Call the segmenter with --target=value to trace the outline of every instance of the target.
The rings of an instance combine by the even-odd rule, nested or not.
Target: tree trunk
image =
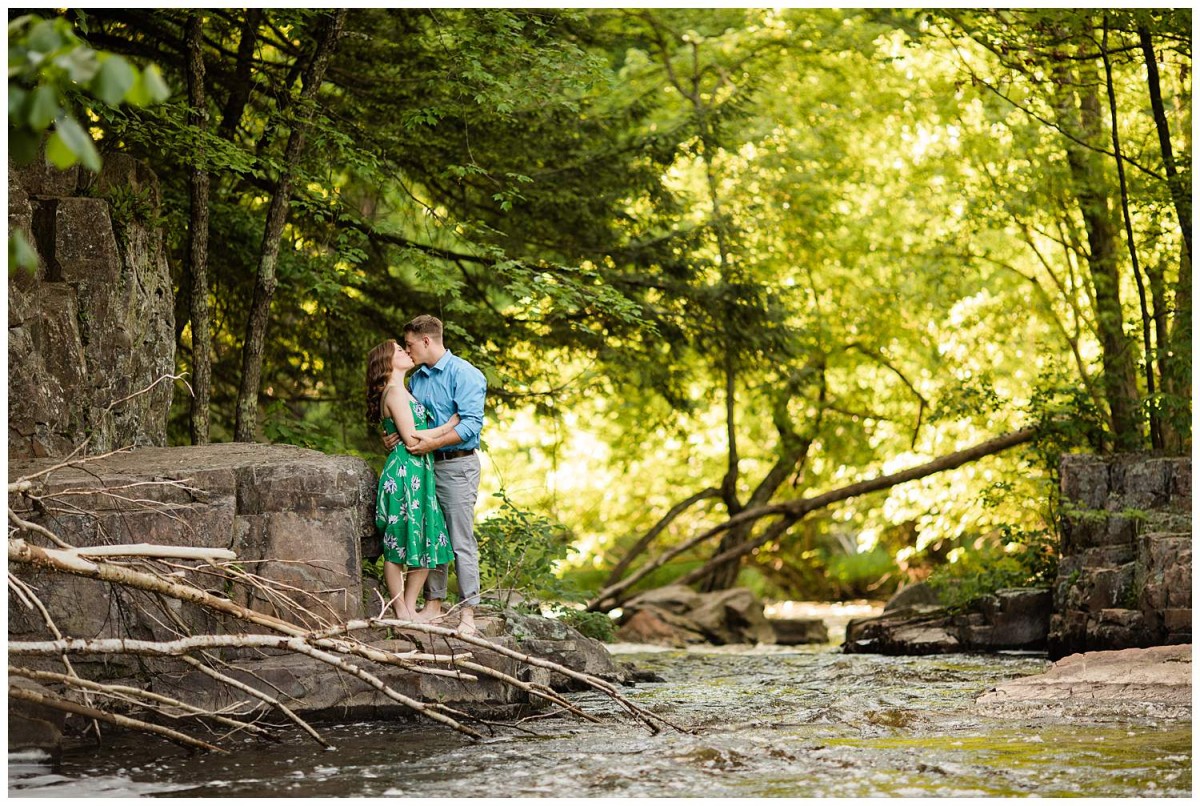
[[[211,359],[211,326],[208,299],[209,186],[210,181],[202,138],[198,138],[193,154],[189,187],[190,217],[188,236],[188,261],[192,362],[192,393],[190,427],[192,443],[197,445],[208,444],[210,429]],[[208,118],[204,83],[205,65],[201,48],[203,35],[201,18],[198,14],[188,17],[186,38],[188,91],[190,109],[188,124],[203,132]]]
[[[222,118],[217,134],[227,140],[233,141],[239,125],[253,88],[252,73],[254,52],[257,42],[257,29],[263,15],[262,9],[246,9],[237,54],[236,68],[231,90],[222,111]]]
[[[272,299],[277,284],[276,271],[282,234],[289,210],[294,166],[302,155],[307,126],[312,114],[313,106],[346,18],[347,9],[339,9],[331,15],[318,43],[312,60],[305,73],[297,116],[289,136],[282,162],[283,168],[268,211],[253,296],[242,353],[242,377],[238,395],[234,439],[240,442],[254,441],[257,430],[258,403],[264,346]]]
[[[1191,391],[1190,350],[1191,338],[1190,272],[1191,268],[1191,209],[1190,190],[1184,177],[1179,174],[1175,160],[1168,122],[1162,98],[1157,59],[1149,31],[1145,26],[1140,26],[1138,32],[1147,70],[1148,92],[1161,150],[1167,181],[1183,240],[1179,280],[1176,290],[1171,323],[1167,321],[1166,283],[1162,269],[1148,270],[1155,309],[1155,324],[1159,347],[1158,360],[1162,392],[1164,396],[1161,428],[1163,449],[1170,454],[1184,454],[1190,447]]]
[[[1191,294],[1191,258],[1187,249],[1183,247],[1178,280],[1175,290],[1174,314],[1167,343],[1168,364],[1162,375],[1166,409],[1164,419],[1164,450],[1174,455],[1188,455],[1191,447],[1192,393],[1191,351],[1192,341]]]
[[[1182,233],[1187,262],[1190,266],[1192,252],[1191,247],[1191,206],[1190,193],[1184,178],[1178,172],[1174,157],[1169,128],[1163,103],[1156,57],[1149,31],[1145,26],[1140,26],[1138,31],[1147,69],[1148,91],[1161,149],[1168,185]]]
[[[1124,331],[1118,260],[1118,228],[1115,222],[1101,156],[1069,139],[1065,146],[1076,198],[1087,235],[1089,272],[1091,277],[1097,326],[1102,350],[1103,383],[1115,448],[1120,451],[1139,451],[1144,444],[1139,413],[1139,396],[1131,344]],[[1091,143],[1100,142],[1102,119],[1095,82],[1082,82],[1062,66],[1056,70],[1059,122],[1065,131],[1078,133],[1080,141]]]
[[[1141,316],[1144,363],[1144,373],[1147,397],[1152,401],[1156,398],[1156,388],[1154,346],[1151,336],[1152,319],[1147,299],[1147,294],[1138,257],[1132,219],[1129,209],[1128,192],[1119,134],[1118,111],[1111,61],[1108,50],[1108,19],[1106,15],[1101,47],[1101,52],[1105,73],[1106,89],[1109,102],[1112,143],[1118,176],[1122,216],[1125,229],[1131,268],[1137,287]],[[1162,448],[1162,437],[1157,406],[1151,406],[1148,412],[1151,446],[1158,451]]]
[[[780,438],[780,456],[755,489],[745,508],[756,508],[768,504],[790,475],[804,465],[813,441],[822,422],[827,389],[824,372],[824,357],[808,364],[807,369],[815,369],[818,386],[817,403],[817,415],[802,435],[795,430],[788,412],[788,405],[800,392],[800,375],[794,376],[777,398],[773,414],[773,421]],[[748,522],[731,529],[724,534],[714,554],[715,557],[730,557],[727,561],[706,564],[704,573],[693,572],[702,591],[709,592],[729,589],[736,584],[742,562],[740,549],[752,539],[754,523]],[[732,518],[739,512],[730,512]]]

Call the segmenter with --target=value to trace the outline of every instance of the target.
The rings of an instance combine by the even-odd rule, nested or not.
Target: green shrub
[[[1052,585],[1057,571],[1057,540],[1054,535],[1044,530],[1028,531],[1005,525],[994,539],[977,541],[965,547],[957,561],[939,566],[931,573],[928,581],[943,603],[951,607],[965,607],[972,602],[1003,588],[1026,587],[1048,587]]]
[[[615,626],[612,620],[606,614],[568,608],[563,608],[556,613],[559,620],[569,625],[585,636],[605,642],[611,642],[615,635]]]
[[[844,598],[870,598],[878,595],[880,585],[897,572],[895,560],[891,553],[880,545],[869,551],[844,554],[834,554],[826,559],[826,576],[840,596]]]
[[[500,512],[477,525],[476,536],[479,544],[481,584],[483,590],[509,588],[519,590],[528,597],[562,601],[578,601],[581,597],[579,592],[559,579],[555,573],[557,564],[566,558],[571,551],[569,531],[562,525],[543,516],[519,509],[501,491],[495,495],[503,501]]]

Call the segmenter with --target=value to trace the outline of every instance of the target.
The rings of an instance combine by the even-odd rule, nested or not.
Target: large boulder
[[[9,459],[66,456],[87,438],[92,454],[132,445],[165,445],[167,416],[173,391],[174,355],[174,297],[160,229],[155,219],[158,203],[157,183],[148,169],[122,154],[106,156],[104,168],[87,196],[77,191],[78,171],[54,171],[41,161],[19,171],[9,166],[10,231],[21,230],[36,250],[39,264],[33,272],[14,268],[9,282]],[[120,219],[114,222],[112,198],[125,198]]]
[[[1048,589],[1002,589],[975,602],[971,608],[961,612],[931,604],[916,604],[888,609],[878,616],[852,620],[847,626],[843,652],[900,655],[940,654],[963,651],[1044,650],[1049,627],[1051,595]]]
[[[1054,604],[1047,650],[1053,659],[1075,653],[1191,642],[1191,459],[1174,457],[1064,455],[1060,469],[1062,497],[1062,554],[1054,587]]]
[[[1048,706],[1075,706],[1087,710],[1094,709],[1098,701],[1115,701],[1126,705],[1153,704],[1180,707],[1190,714],[1192,670],[1190,645],[1166,646],[1073,654],[1059,660],[1045,673],[1007,681],[980,696],[976,702],[985,708],[1010,717],[1023,707],[1043,714]]]
[[[824,644],[829,642],[829,631],[828,626],[822,618],[773,618],[770,623],[775,635],[775,643],[784,646],[815,644]]]
[[[650,643],[673,646],[703,643],[724,644],[775,644],[775,634],[770,621],[765,617],[763,604],[747,589],[737,588],[709,593],[698,593],[683,585],[670,585],[644,592],[624,603],[617,633],[618,640],[640,643]]]
[[[493,620],[499,623],[484,632],[510,636],[524,653],[559,665],[577,672],[614,682],[629,682],[629,671],[618,664],[601,641],[585,636],[569,625],[558,620],[504,608],[490,620],[486,614],[481,620],[481,624]],[[559,691],[585,690],[588,686],[578,679],[544,667],[534,667],[529,674],[546,678],[538,681]]]
[[[66,715],[64,711],[39,703],[38,698],[56,698],[55,693],[35,681],[9,675],[9,696],[7,744],[10,750],[35,750],[57,756],[61,751]],[[13,693],[31,695],[33,700],[14,695]]]
[[[358,457],[328,455],[296,447],[237,443],[173,448],[141,448],[50,470],[55,460],[16,461],[9,464],[10,480],[32,477],[32,489],[9,495],[11,512],[49,529],[76,547],[145,543],[232,549],[243,572],[273,584],[274,592],[249,584],[250,576],[236,577],[210,570],[191,575],[203,586],[228,593],[236,601],[263,613],[283,616],[312,625],[357,617],[362,614],[361,543],[374,538],[374,471]],[[194,632],[221,631],[220,619],[189,605],[172,605],[168,614],[154,596],[82,578],[24,569],[60,630],[76,637],[165,638],[179,625]],[[9,637],[23,641],[46,633],[42,617],[10,598]]]
[[[508,682],[514,679],[563,692],[587,687],[567,674],[522,660],[518,655],[531,655],[582,673],[624,685],[655,677],[616,663],[601,643],[587,638],[557,620],[507,610],[500,612],[484,609],[477,620],[483,636],[494,648],[411,630],[386,632],[378,628],[356,634],[374,650],[405,655],[428,653],[465,660],[494,671],[494,675],[475,667],[463,671],[463,678],[451,673],[455,665],[425,661],[418,665],[439,671],[436,675],[401,666],[352,659],[392,691],[420,702],[442,704],[478,717],[507,719],[546,707],[546,701]],[[414,719],[419,712],[391,698],[367,681],[311,656],[268,649],[223,650],[221,675],[269,694],[310,723],[351,720]],[[159,674],[149,682],[127,670],[127,676],[113,677],[105,682],[145,688],[211,712],[234,711],[243,714],[256,709],[275,722],[284,719],[268,707],[247,698],[247,693],[193,667],[177,665],[167,674]],[[87,721],[73,716],[64,721],[64,713],[9,696],[9,750],[37,749],[57,755],[65,736],[79,732]],[[10,675],[10,687],[55,696],[54,692],[18,674]]]

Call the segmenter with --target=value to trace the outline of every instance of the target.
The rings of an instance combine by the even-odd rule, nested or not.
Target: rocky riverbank
[[[554,669],[527,663],[502,650],[528,655],[617,685],[629,685],[646,675],[615,660],[602,642],[584,636],[560,621],[510,610],[483,608],[477,621],[482,636],[498,650],[413,631],[392,633],[379,629],[358,636],[374,649],[393,654],[428,653],[456,657],[495,671],[499,675],[475,674],[470,678],[426,673],[358,658],[355,663],[393,691],[422,703],[440,703],[479,718],[510,719],[545,709],[545,701],[505,681],[505,677],[560,692],[579,690],[588,686]],[[364,680],[314,657],[289,652],[260,650],[223,653],[225,676],[273,693],[299,717],[318,725],[347,720],[356,721],[414,719],[418,712],[388,696]],[[70,726],[79,717],[66,717],[62,711],[11,698],[12,688],[49,695],[49,689],[17,674],[10,674],[9,727],[8,740],[10,751],[39,750],[57,757],[67,739],[83,725]],[[194,668],[163,669],[152,678],[112,677],[103,681],[110,686],[127,686],[169,696],[211,713],[245,712],[248,704],[246,694]]]
[[[984,712],[1000,716],[1014,717],[1021,714],[1042,713],[1052,709],[1059,713],[1090,713],[1102,703],[1108,711],[1117,710],[1127,715],[1139,712],[1173,718],[1190,719],[1192,696],[1192,671],[1191,644],[1080,653],[1057,660],[1045,673],[1009,680],[982,694],[976,702]]]

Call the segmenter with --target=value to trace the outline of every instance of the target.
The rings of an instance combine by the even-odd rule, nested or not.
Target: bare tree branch
[[[627,579],[603,589],[586,605],[589,611],[604,611],[617,607],[628,598],[623,593],[637,582],[678,555],[740,524],[772,516],[781,516],[794,522],[809,513],[835,503],[944,471],[1033,440],[1037,434],[1036,429],[1028,428],[998,437],[900,472],[862,481],[813,497],[748,509],[722,523],[676,546],[643,566]],[[766,542],[768,538],[760,537],[710,559],[708,564],[713,565],[747,553]]]

